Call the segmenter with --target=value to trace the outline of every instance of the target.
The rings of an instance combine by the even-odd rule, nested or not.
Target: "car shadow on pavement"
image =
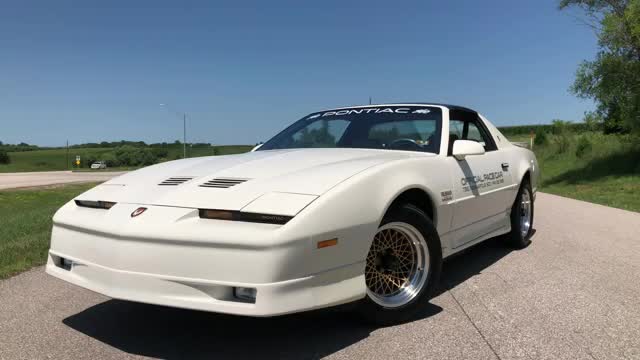
[[[64,324],[97,340],[130,354],[168,359],[185,358],[219,358],[314,359],[325,357],[367,338],[376,327],[364,324],[353,312],[350,305],[270,318],[251,318],[149,305],[117,300],[108,300],[62,320]],[[507,255],[510,251],[499,243],[499,239],[491,239],[445,262],[441,284],[438,295],[458,285]],[[417,319],[426,319],[439,313],[444,309],[430,302]]]
[[[110,299],[63,320],[64,324],[93,338],[130,354],[167,359],[234,358],[287,359],[318,359],[337,352],[366,338],[376,328],[362,322],[350,311],[350,307],[339,307],[270,318],[251,318],[149,305]],[[443,310],[439,306],[429,304],[422,317],[429,317]]]
[[[485,269],[511,253],[514,249],[507,245],[503,237],[495,237],[482,242],[467,249],[447,259],[443,264],[440,286],[435,296],[439,295],[457,286],[461,283],[480,273]],[[531,237],[535,236],[536,230],[532,229]]]

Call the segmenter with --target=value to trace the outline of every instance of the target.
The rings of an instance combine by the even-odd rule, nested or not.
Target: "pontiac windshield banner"
[[[479,176],[475,176],[465,177],[461,178],[462,191],[467,192],[478,189],[489,187],[493,185],[498,185],[504,183],[503,172],[491,172]]]
[[[307,119],[313,119],[321,117],[334,116],[339,116],[359,114],[382,114],[386,113],[405,114],[428,114],[432,112],[432,110],[425,108],[397,107],[374,107],[370,108],[365,108],[345,109],[321,113],[317,113],[309,116]]]

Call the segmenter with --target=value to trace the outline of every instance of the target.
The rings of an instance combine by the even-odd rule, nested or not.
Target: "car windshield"
[[[258,151],[280,149],[303,148],[360,148],[416,151],[438,153],[440,146],[442,112],[440,108],[423,106],[372,106],[313,113],[298,121],[265,143]]]

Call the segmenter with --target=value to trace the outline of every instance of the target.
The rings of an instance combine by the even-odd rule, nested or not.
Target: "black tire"
[[[508,245],[516,249],[521,249],[527,247],[531,242],[530,238],[533,230],[534,210],[534,203],[532,191],[530,183],[526,178],[522,182],[511,210],[510,218],[511,222],[511,232],[506,235],[506,238]],[[522,210],[521,206],[523,195],[526,191],[530,200],[530,220],[528,230],[524,235],[521,226],[521,218]]]
[[[410,204],[403,204],[388,211],[381,223],[380,228],[390,223],[403,223],[411,225],[421,233],[428,247],[429,259],[429,266],[426,270],[426,281],[415,297],[402,306],[390,308],[382,306],[371,299],[369,294],[358,304],[357,309],[360,315],[368,322],[384,326],[392,325],[409,321],[415,317],[420,311],[426,309],[430,300],[437,288],[442,266],[442,253],[440,240],[436,229],[431,220],[422,210]]]

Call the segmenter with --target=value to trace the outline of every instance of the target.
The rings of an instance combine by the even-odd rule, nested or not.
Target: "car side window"
[[[466,140],[472,140],[481,143],[486,149],[486,144],[487,142],[485,138],[484,139],[482,135],[476,124],[470,122],[468,126],[468,130],[466,138]]]
[[[462,139],[463,132],[464,126],[464,122],[459,120],[451,120],[449,124],[449,134],[457,136],[458,139]]]
[[[452,155],[453,143],[457,140],[471,140],[482,144],[486,151],[492,151],[497,149],[497,147],[486,129],[480,121],[479,116],[474,112],[456,109],[450,111],[449,132],[449,144],[448,155]]]
[[[456,140],[462,139],[464,130],[464,121],[451,119],[449,123],[449,136],[448,151],[448,155],[451,156],[453,149],[453,145]]]
[[[485,127],[481,124],[479,118],[474,121],[470,121],[465,128],[465,133],[464,139],[468,140],[472,140],[478,142],[483,145],[486,151],[490,151],[497,150],[495,143],[492,139]]]

